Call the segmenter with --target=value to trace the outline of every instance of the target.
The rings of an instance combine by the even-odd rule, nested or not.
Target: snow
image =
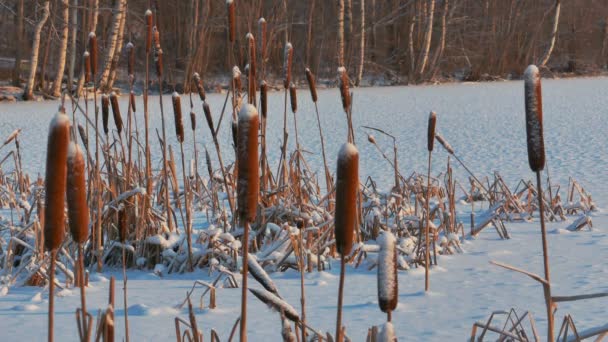
[[[348,143],[344,143],[346,144],[343,144],[338,154],[338,160],[340,160],[344,162],[348,162],[351,158],[353,158],[357,157],[358,153],[359,153],[357,148],[355,145]]]
[[[394,179],[392,168],[365,139],[363,125],[380,128],[396,136],[402,175],[427,169],[426,127],[429,111],[435,111],[442,116],[436,127],[456,150],[456,154],[481,179],[498,170],[508,185],[513,186],[521,179],[533,179],[526,158],[525,108],[522,93],[523,81],[497,83],[358,89],[353,89],[353,126],[359,154],[361,180],[371,175],[381,189],[389,190]],[[464,253],[437,257],[439,266],[431,268],[431,293],[424,293],[424,269],[399,270],[399,303],[392,316],[396,337],[401,341],[442,341],[467,339],[474,321],[486,321],[492,311],[516,308],[521,312],[529,310],[534,314],[541,340],[546,333],[545,304],[539,284],[526,277],[489,264],[490,260],[505,262],[539,274],[543,272],[538,218],[536,214],[532,221],[506,224],[512,239],[501,241],[493,230],[487,228],[475,238],[461,242]],[[547,162],[553,184],[562,184],[562,198],[570,175],[590,191],[599,210],[590,214],[594,230],[566,231],[573,222],[547,222],[548,234],[553,293],[560,296],[608,292],[608,217],[608,135],[608,121],[604,118],[608,103],[608,78],[543,80],[545,146]],[[212,283],[219,273],[203,270],[181,275],[134,269],[128,272],[130,337],[132,341],[175,341],[174,317],[187,318],[187,309],[174,309],[197,279]],[[58,102],[28,103],[0,104],[0,138],[6,138],[19,127],[23,170],[33,176],[44,173],[48,124],[56,110]],[[48,289],[35,299],[42,289],[36,287],[0,286],[0,330],[5,338],[37,341],[46,339]],[[376,270],[347,265],[343,320],[348,336],[355,341],[364,340],[370,326],[384,324],[386,317],[378,308]],[[305,273],[307,323],[316,329],[334,333],[339,262],[327,259],[330,267],[324,272]],[[217,291],[217,309],[195,309],[197,322],[208,340],[210,328],[216,329],[222,340],[226,340],[240,311],[240,289],[225,288],[220,281]],[[319,90],[319,106],[328,156],[336,156],[346,136],[346,126],[340,100],[339,89]],[[122,270],[106,269],[102,275],[91,271],[87,297],[88,311],[94,314],[107,308],[109,278],[115,275],[117,283],[115,322],[117,339],[123,340],[124,307],[122,300]],[[281,322],[278,313],[266,309],[266,305],[250,294],[249,299],[248,332],[250,341],[281,340]],[[565,314],[572,314],[579,332],[606,324],[606,298],[559,304],[555,322],[561,322]],[[302,147],[313,154],[306,156],[312,170],[322,170],[323,163],[312,101],[300,101],[298,122]],[[72,290],[72,294],[56,298],[55,334],[58,341],[75,341],[78,335],[73,312],[80,304],[78,290]],[[267,139],[269,160],[274,166],[279,158],[282,134],[283,94],[270,92]],[[284,301],[300,312],[300,293],[299,271],[269,273]],[[233,161],[230,127],[225,117],[219,129],[220,144],[229,164]],[[158,97],[150,97],[151,129],[161,129]],[[438,148],[433,157],[433,175],[445,170],[448,153]],[[213,149],[208,126],[196,127],[199,154],[204,145]],[[225,96],[211,93],[207,98],[217,124]],[[457,207],[457,220],[469,226],[470,204]],[[179,244],[178,235],[159,236],[149,238],[167,246]],[[466,184],[467,172],[452,160],[455,179]],[[157,143],[151,144],[154,167],[159,169],[162,157]],[[399,237],[398,248],[413,250],[416,239]],[[267,225],[268,234],[282,234],[281,226]],[[378,145],[384,149],[393,143],[376,135]],[[328,158],[329,170],[335,170],[336,158]],[[184,145],[186,155],[192,156],[192,143]],[[2,170],[7,174],[15,167],[5,162]],[[488,205],[475,204],[479,215]],[[123,95],[119,103],[126,108],[128,97]],[[202,291],[193,293],[195,307]],[[94,146],[94,136],[90,133],[88,146]],[[196,98],[195,111],[200,114],[200,102]],[[83,116],[76,114],[77,123],[84,124]],[[89,116],[94,117],[93,105],[89,102]],[[295,147],[295,139],[289,139],[289,150]],[[71,103],[65,103],[71,121]],[[218,165],[215,153],[210,153],[214,165]],[[138,113],[138,123],[143,123],[143,113]],[[251,287],[261,287],[250,277]],[[8,153],[8,145],[1,152]]]

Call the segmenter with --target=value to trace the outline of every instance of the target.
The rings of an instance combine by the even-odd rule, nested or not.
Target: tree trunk
[[[61,94],[61,88],[66,61],[68,43],[69,33],[69,0],[61,0],[62,6],[62,14],[61,25],[62,23],[61,32],[61,37],[59,49],[58,54],[57,64],[57,68],[55,78],[51,92],[50,92],[52,96],[59,97]]]
[[[188,42],[188,58],[187,62],[186,73],[184,76],[184,92],[189,93],[191,86],[191,79],[193,71],[193,67],[195,63],[195,59],[196,50],[195,43],[198,42],[198,36],[199,28],[198,30],[199,14],[199,0],[192,0],[191,6],[193,11],[192,23]]]
[[[545,54],[542,58],[539,63],[539,67],[544,67],[550,58],[555,45],[558,30],[560,13],[561,5],[561,0],[556,0],[555,5],[553,25],[551,37],[550,41],[549,46]]]
[[[89,21],[90,25],[89,28],[89,32],[83,31],[83,42],[87,42],[87,38],[90,32],[96,32],[97,25],[98,21],[99,5],[99,0],[84,0],[86,1],[90,1],[90,10],[89,17],[90,15]],[[79,96],[81,94],[84,84],[84,70],[81,70],[76,91],[76,96]],[[94,81],[97,75],[92,75],[92,80]],[[86,17],[84,14],[82,18]],[[87,43],[83,43],[84,46]]]
[[[345,32],[344,36],[345,46],[345,56],[346,60],[345,61],[347,67],[350,63],[352,53],[353,43],[352,45],[353,24],[352,0],[345,0],[345,13],[344,18]]]
[[[429,0],[429,7],[427,15],[427,25],[424,38],[423,47],[420,58],[419,69],[417,74],[421,79],[426,67],[430,50],[432,37],[433,19],[435,4],[435,0]]]
[[[19,0],[17,5],[16,26],[16,46],[15,61],[12,78],[12,82],[13,86],[20,87],[21,85],[21,80],[20,76],[21,72],[21,63],[23,51],[23,32],[24,4],[24,0]]]
[[[445,49],[445,45],[447,30],[447,16],[449,9],[449,0],[444,0],[444,5],[442,14],[441,29],[441,35],[440,42],[438,50],[435,54],[430,68],[433,69],[431,74],[431,78],[434,78],[439,68],[443,54]]]
[[[608,66],[608,57],[606,54],[606,52],[608,48],[608,17],[606,17],[604,21],[603,40],[601,54],[601,66],[604,67]]]
[[[408,38],[408,45],[410,64],[410,79],[412,79],[415,71],[415,67],[414,46],[414,31],[416,22],[416,18],[415,14],[411,16]]]
[[[312,42],[313,26],[313,22],[315,6],[315,0],[311,0],[309,1],[309,5],[308,22],[307,26],[306,49],[306,55],[305,60],[306,66],[310,68],[311,66],[311,56]]]
[[[111,33],[108,39],[107,51],[104,60],[104,66],[102,74],[100,78],[100,89],[107,90],[107,88],[115,53],[120,53],[119,51],[117,52],[118,41],[121,34],[122,20],[124,13],[125,5],[127,0],[117,0],[114,10],[113,20]]]
[[[338,0],[337,23],[337,47],[338,51],[337,56],[338,66],[344,66],[344,48],[345,50],[344,43],[344,11],[345,9],[344,0]]]
[[[372,9],[371,18],[372,27],[371,30],[371,43],[370,56],[371,62],[375,63],[376,61],[376,54],[377,40],[376,31],[377,33],[376,24],[376,0],[372,0],[371,5],[371,11]]]
[[[365,20],[365,0],[360,0],[360,5],[361,29],[360,33],[361,37],[360,46],[360,55],[359,66],[357,76],[357,80],[356,84],[358,87],[361,83],[363,75],[364,64],[365,58],[365,39],[366,35]]]
[[[72,29],[70,47],[70,61],[68,69],[68,81],[67,90],[71,93],[73,86],[76,58],[77,43],[78,25],[78,0],[73,0],[72,7]]]
[[[117,38],[117,42],[116,47],[112,61],[111,66],[110,76],[107,81],[106,90],[109,91],[111,90],[116,79],[116,75],[122,49],[124,41],[124,29],[126,24],[127,16],[127,11],[126,13],[127,7],[126,5],[128,0],[124,0],[123,12],[124,12],[123,16],[122,16],[119,30],[119,34]]]
[[[46,0],[43,6],[43,11],[42,16],[36,25],[34,33],[32,47],[30,63],[30,70],[25,90],[24,89],[23,100],[29,100],[33,99],[33,88],[34,88],[36,72],[38,63],[41,32],[48,18],[50,13],[49,8],[50,2]]]

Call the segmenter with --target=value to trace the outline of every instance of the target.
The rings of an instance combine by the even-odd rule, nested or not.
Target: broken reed
[[[357,149],[352,143],[344,143],[341,148],[338,157],[337,166],[336,199],[335,217],[334,219],[335,229],[334,233],[336,246],[341,258],[341,265],[336,326],[336,341],[340,342],[343,340],[342,335],[342,311],[343,295],[345,272],[345,257],[349,255],[352,249],[354,233],[356,227],[357,215],[357,202],[359,186],[358,166],[359,158],[359,154]]]
[[[49,129],[47,148],[45,191],[44,230],[44,241],[45,247],[50,253],[51,263],[48,271],[49,285],[48,337],[49,342],[53,342],[54,332],[54,298],[56,254],[63,241],[65,228],[64,206],[66,193],[67,179],[67,161],[70,125],[69,120],[62,107],[61,110],[56,114],[51,122]]]

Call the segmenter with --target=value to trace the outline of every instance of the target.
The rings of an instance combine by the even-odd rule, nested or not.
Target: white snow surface
[[[440,116],[437,127],[456,150],[458,155],[480,179],[497,170],[511,187],[521,178],[533,179],[526,157],[525,113],[522,81],[494,83],[382,88],[354,89],[353,122],[360,159],[360,178],[372,176],[381,188],[388,189],[393,181],[393,170],[365,138],[364,124],[386,130],[397,137],[401,174],[427,170],[426,127],[429,111],[436,111]],[[500,240],[494,230],[486,229],[475,239],[462,242],[465,253],[438,257],[438,266],[431,268],[431,292],[424,293],[424,269],[416,268],[399,272],[399,303],[393,315],[395,334],[400,341],[442,341],[467,339],[474,321],[487,319],[492,311],[514,308],[533,311],[542,339],[546,333],[545,305],[540,285],[527,277],[490,265],[489,260],[505,262],[538,274],[543,273],[540,230],[536,216],[530,223],[506,223],[512,240]],[[589,191],[600,209],[592,214],[594,229],[561,234],[571,222],[547,222],[553,293],[561,296],[608,291],[608,159],[608,122],[605,118],[608,105],[608,78],[581,79],[543,80],[545,145],[552,182],[561,184],[564,192],[570,175]],[[207,269],[181,275],[163,274],[162,278],[151,270],[130,270],[128,276],[130,337],[132,341],[175,341],[174,316],[187,317],[187,309],[172,309],[183,301],[194,280],[213,281],[217,273],[209,275]],[[44,173],[48,124],[56,112],[57,102],[23,103],[0,104],[0,140],[18,128],[23,128],[20,139],[23,168],[32,177]],[[45,340],[47,331],[48,289],[35,299],[42,289],[34,287],[3,287],[0,303],[0,331],[6,340]],[[383,324],[386,318],[378,308],[375,271],[348,265],[346,273],[343,320],[348,336],[355,341],[363,341],[370,326]],[[318,330],[334,332],[340,264],[332,259],[330,270],[305,274],[307,323]],[[240,289],[218,288],[216,309],[195,309],[198,325],[208,340],[210,328],[215,328],[225,341],[240,310]],[[328,156],[335,156],[348,135],[338,89],[319,90],[319,103]],[[108,280],[112,274],[117,277],[115,319],[117,340],[122,340],[124,332],[124,309],[122,299],[122,270],[106,269],[103,274],[92,273],[87,294],[88,311],[94,314],[107,306]],[[278,314],[249,294],[248,334],[251,341],[280,341],[281,323]],[[606,299],[559,303],[556,322],[561,322],[566,313],[572,314],[579,331],[607,324]],[[55,299],[55,338],[59,341],[75,341],[78,335],[73,312],[80,306],[79,291],[73,290]],[[315,153],[306,157],[313,170],[322,170],[322,164],[313,102],[304,100],[299,109],[300,141],[304,148]],[[269,97],[268,131],[269,161],[277,163],[282,132],[283,93],[271,93]],[[270,273],[285,301],[300,311],[299,272]],[[226,117],[219,131],[226,164],[232,162],[230,124]],[[161,128],[158,97],[150,97],[151,129]],[[215,121],[219,118],[224,95],[207,95]],[[434,174],[445,170],[447,154],[440,148],[433,158]],[[197,142],[212,147],[208,127],[199,124]],[[455,180],[466,181],[466,172],[452,161]],[[457,209],[458,218],[468,227],[469,206]],[[158,144],[154,142],[152,154],[157,169],[161,158]],[[378,144],[389,153],[391,141],[379,135]],[[202,216],[195,218],[195,229],[204,229],[206,225]],[[202,116],[200,102],[195,98],[195,112]],[[192,144],[184,143],[187,155],[192,156]],[[126,108],[129,96],[123,96],[119,103]],[[335,170],[335,159],[329,158],[329,169]],[[250,287],[261,288],[254,280],[249,279]],[[8,173],[13,166],[6,163],[3,172]],[[138,114],[138,124],[144,123],[141,110]],[[67,102],[66,109],[71,120],[71,104]],[[83,116],[77,115],[77,122],[84,124]],[[291,151],[295,140],[289,139]],[[218,163],[211,152],[215,168]]]

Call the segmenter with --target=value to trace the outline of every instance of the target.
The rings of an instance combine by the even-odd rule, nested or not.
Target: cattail
[[[526,119],[527,146],[528,152],[528,158],[530,167],[534,172],[538,172],[544,169],[545,161],[545,155],[543,129],[542,92],[540,74],[538,68],[534,65],[530,65],[526,70],[524,75],[525,83],[525,97]]]
[[[357,197],[359,186],[358,168],[359,154],[355,145],[346,142],[341,148],[338,156],[337,167],[336,201],[335,212],[335,235],[337,250],[342,256],[346,256],[351,252],[357,212]]]
[[[311,95],[312,99],[312,101],[316,103],[318,99],[316,87],[316,82],[314,76],[309,68],[306,68],[305,72],[306,74],[307,81]]]
[[[240,68],[239,70],[238,66],[234,66],[232,70],[233,76],[233,83],[236,92],[240,92],[242,88],[241,73]]]
[[[118,134],[120,134],[122,130],[123,124],[120,111],[117,94],[115,92],[111,92],[110,97],[110,101],[112,109],[113,117],[116,128],[118,132]]]
[[[159,49],[161,48],[160,39],[160,33],[157,27],[155,25],[152,30],[153,34],[152,36],[153,38],[154,49]]]
[[[260,104],[261,108],[262,116],[265,120],[267,117],[267,106],[268,98],[267,100],[268,87],[266,81],[262,81],[260,85]]]
[[[452,146],[447,142],[443,136],[438,133],[436,133],[435,136],[436,140],[445,148],[448,153],[453,155],[455,152]]]
[[[84,127],[80,124],[79,123],[78,128],[79,134],[83,144],[86,150],[88,151],[88,136]]]
[[[152,46],[153,30],[153,14],[151,10],[147,9],[145,13],[146,27],[146,54],[150,54]]]
[[[153,29],[154,51],[154,60],[156,68],[157,75],[160,79],[162,76],[163,71],[162,60],[163,52],[161,48],[160,41],[160,34],[156,26],[154,26]]]
[[[64,204],[65,200],[67,175],[67,160],[69,140],[70,123],[67,115],[63,112],[58,112],[50,123],[47,148],[46,176],[45,183],[45,206],[44,244],[47,250],[51,251],[59,248],[63,240],[65,229]]]
[[[203,103],[206,99],[206,96],[204,87],[201,79],[199,74],[198,73],[194,73],[193,76],[193,80],[194,82],[200,98]]]
[[[208,103],[204,102],[203,105],[203,109],[207,123],[212,134],[215,134],[215,132],[213,120],[210,109]]]
[[[351,104],[351,99],[349,87],[349,80],[347,72],[345,67],[338,67],[339,81],[339,85],[341,96],[344,111],[349,112]]]
[[[180,143],[183,143],[184,139],[184,129],[182,121],[182,117],[181,98],[177,92],[173,92],[172,99],[174,115],[176,134],[177,138]]]
[[[130,103],[132,111],[133,112],[135,113],[136,111],[136,106],[135,95],[134,91],[131,91],[130,94]]]
[[[256,74],[256,47],[255,40],[254,36],[250,33],[248,33],[246,37],[248,41],[249,64],[250,76],[251,77],[255,78]]]
[[[135,50],[134,46],[130,41],[126,46],[127,59],[128,71],[128,75],[134,75],[135,59]]]
[[[109,109],[110,103],[109,98],[106,94],[102,94],[101,100],[102,104],[102,119],[103,129],[105,134],[108,135],[109,131],[108,123],[109,121]]]
[[[236,121],[232,121],[231,125],[231,129],[233,141],[233,144],[235,148],[238,146],[238,122]]]
[[[85,163],[82,151],[76,142],[70,142],[69,147],[67,161],[67,198],[69,225],[72,238],[75,242],[81,244],[85,243],[88,238],[89,210],[87,203],[87,193],[85,175]]]
[[[259,121],[257,109],[253,105],[245,104],[239,112],[238,121],[238,130],[237,153],[239,162],[238,165],[238,179],[237,188],[239,217],[243,220],[250,222],[255,221],[259,190],[258,163],[258,127]]]
[[[192,110],[190,113],[190,118],[192,132],[196,130],[196,115]]]
[[[266,50],[267,44],[267,23],[265,19],[266,18],[261,17],[258,21],[259,28],[259,32],[260,46],[260,51],[262,58],[263,60],[264,58],[264,54]]]
[[[428,151],[433,151],[435,136],[436,120],[437,120],[435,112],[431,112],[429,116],[428,122],[427,141]]]
[[[368,141],[373,144],[376,145],[376,141],[374,136],[370,134],[368,136]]]
[[[128,217],[126,208],[123,205],[118,211],[118,224],[119,238],[122,243],[126,242],[128,230]]]
[[[291,83],[289,90],[290,92],[290,100],[292,112],[295,114],[297,111],[297,94],[296,87],[294,83]]]
[[[291,82],[292,63],[293,61],[293,48],[292,44],[288,42],[285,47],[284,54],[284,89],[288,89]]]
[[[395,310],[398,300],[397,256],[396,240],[394,235],[390,231],[385,231],[378,239],[380,250],[378,257],[378,267],[377,274],[379,307],[383,312],[387,313]]]
[[[86,50],[83,55],[83,59],[84,73],[85,83],[87,84],[91,82],[91,66],[90,53]]]
[[[228,37],[230,42],[234,43],[235,39],[236,25],[236,13],[235,4],[233,0],[226,0],[227,9],[228,13],[228,25],[229,33]]]
[[[97,75],[98,65],[98,45],[96,35],[94,32],[90,32],[89,35],[89,43],[88,50],[90,54],[90,59],[91,71],[93,78]]]

